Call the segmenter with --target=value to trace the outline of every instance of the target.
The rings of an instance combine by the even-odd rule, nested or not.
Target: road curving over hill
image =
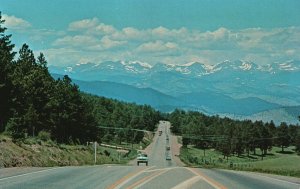
[[[60,188],[71,189],[115,189],[119,188],[130,189],[138,188],[145,189],[151,189],[155,188],[166,189],[186,189],[184,188],[198,189],[202,188],[207,189],[225,189],[229,188],[248,189],[300,189],[300,179],[296,178],[287,177],[264,174],[238,171],[211,169],[205,169],[184,167],[182,162],[177,158],[179,146],[175,137],[170,134],[170,123],[162,120],[159,125],[158,130],[162,131],[161,135],[156,134],[150,146],[145,150],[149,156],[149,166],[143,165],[137,166],[134,160],[128,165],[107,165],[68,167],[40,168],[18,168],[0,169],[0,189],[41,189],[45,188],[54,189]],[[166,157],[170,157],[170,160],[166,160]],[[170,146],[170,150],[168,150],[167,146]]]

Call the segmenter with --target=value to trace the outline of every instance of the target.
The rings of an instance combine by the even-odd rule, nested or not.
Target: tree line
[[[281,147],[283,153],[285,148],[291,145],[296,146],[296,151],[300,152],[300,125],[289,125],[283,121],[277,128],[273,122],[273,121],[265,123],[261,121],[254,121],[246,120],[242,121],[229,119],[228,117],[222,118],[218,116],[208,116],[202,113],[198,112],[178,110],[178,109],[167,116],[173,126],[171,128],[172,132],[182,136],[183,146],[185,147],[189,144],[195,145],[197,147],[204,150],[209,148],[213,148],[221,152],[224,156],[224,158],[230,156],[231,154],[235,154],[239,156],[243,154],[250,156],[250,153],[256,154],[256,149],[260,149],[262,158],[266,155],[268,150],[275,146]]]
[[[138,105],[131,103],[120,102],[120,101],[108,99],[104,97],[100,97],[89,95],[84,94],[84,99],[94,106],[90,106],[100,130],[99,135],[99,139],[105,142],[109,142],[113,141],[116,143],[126,142],[129,143],[139,143],[143,138],[146,132],[136,130],[154,131],[158,122],[162,119],[160,112],[155,110],[148,105]]]
[[[13,51],[15,46],[11,41],[11,35],[7,35],[0,11],[0,117],[0,133],[4,132],[18,139],[30,136],[34,137],[38,135],[41,131],[49,133],[51,139],[61,143],[71,143],[69,142],[83,143],[96,140],[99,141],[104,140],[109,141],[113,138],[119,141],[124,141],[132,139],[132,133],[129,132],[131,128],[147,129],[153,131],[160,118],[160,114],[152,108],[146,105],[142,106],[134,104],[120,102],[115,100],[85,94],[80,91],[77,85],[73,84],[71,79],[66,75],[56,80],[49,73],[45,56],[42,52],[36,57],[27,44],[24,44],[17,53]],[[123,131],[109,130],[101,129],[101,125],[112,127],[116,127],[127,128]],[[143,139],[144,132],[134,133],[134,142],[138,142]]]

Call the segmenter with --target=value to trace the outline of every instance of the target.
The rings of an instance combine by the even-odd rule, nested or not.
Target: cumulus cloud
[[[7,28],[12,29],[20,30],[30,28],[31,26],[31,24],[27,21],[21,18],[19,18],[13,15],[9,16],[11,15],[2,14],[4,15],[2,15],[4,20],[5,20],[5,23],[4,23]]]
[[[117,40],[129,40],[140,41],[149,39],[149,37],[145,31],[143,30],[139,30],[135,28],[131,27],[125,27],[127,28],[123,28],[121,31],[117,31],[111,35],[111,37]]]
[[[276,28],[269,29],[259,28],[253,28],[234,30],[222,27],[212,31],[207,31],[193,30],[182,27],[183,28],[172,29],[161,26],[155,28],[139,29],[132,27],[126,27],[118,29],[111,25],[102,22],[97,18],[91,18],[77,21],[70,23],[68,27],[68,32],[64,35],[57,38],[52,44],[54,48],[65,49],[69,49],[66,53],[68,56],[70,48],[78,53],[77,61],[89,61],[100,62],[104,60],[138,60],[148,62],[152,64],[157,62],[183,64],[193,61],[198,61],[207,64],[215,64],[227,59],[232,60],[242,59],[255,62],[259,64],[266,64],[285,59],[300,59],[300,27]],[[88,55],[94,56],[90,59]]]
[[[98,37],[87,35],[76,35],[74,36],[67,36],[58,39],[53,42],[53,46],[59,47],[62,48],[66,47],[68,48],[72,48],[84,50],[96,51],[100,51],[122,46],[122,45],[126,44],[126,41],[118,41],[112,40],[107,36],[102,37]]]
[[[116,30],[113,26],[104,24],[105,23],[101,23],[98,18],[93,18],[91,19],[86,19],[78,21],[73,22],[69,24],[68,30],[71,31],[83,31],[90,34],[97,35],[113,34]]]
[[[142,44],[136,49],[139,52],[151,53],[152,52],[162,52],[166,51],[175,50],[178,48],[177,44],[176,44],[172,42],[154,41],[156,42],[150,42]]]
[[[57,39],[53,44],[55,46],[66,46],[83,47],[87,45],[93,45],[97,44],[97,39],[91,36],[77,35],[73,36],[66,36],[62,38]]]
[[[157,28],[155,28],[152,30],[152,34],[156,36],[166,36],[170,34],[171,34],[170,30],[169,30],[166,28],[161,26]]]
[[[116,41],[112,40],[107,36],[106,36],[102,38],[101,41],[102,46],[106,49],[109,49],[114,47],[123,46],[121,45],[126,44],[126,41]]]
[[[213,35],[215,39],[222,39],[226,38],[227,39],[230,35],[231,32],[227,29],[222,27],[216,30],[217,31],[212,32],[212,36]]]
[[[67,28],[71,31],[85,30],[91,28],[96,27],[98,25],[99,21],[97,18],[94,18],[90,19],[86,19],[78,21],[73,22],[69,24],[69,28]]]

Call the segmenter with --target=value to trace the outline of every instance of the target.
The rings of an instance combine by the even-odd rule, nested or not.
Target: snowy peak
[[[177,70],[182,70],[182,73],[187,74],[191,74],[195,76],[201,76],[207,74],[208,74],[208,69],[204,64],[197,62],[192,62],[194,63],[189,63],[181,66],[177,66],[180,68]]]
[[[245,71],[256,70],[260,67],[258,65],[252,62],[238,60],[236,61],[231,61],[227,60],[225,61],[220,63],[214,66],[213,69],[214,72],[219,71],[231,70],[238,71]]]
[[[201,63],[197,62],[193,62],[191,63],[180,65],[168,64],[158,63],[153,67],[152,71],[155,72],[172,72],[186,75],[197,76],[201,76],[209,73],[209,68],[205,65]]]
[[[296,61],[292,60],[291,61],[287,61],[282,63],[277,63],[273,65],[279,70],[286,71],[295,71],[299,70],[300,66],[300,61]]]
[[[300,69],[300,61],[299,61],[289,60],[291,61],[281,62],[276,62],[273,64],[268,64],[264,66],[261,67],[261,70],[264,71],[269,72],[273,74],[275,74],[279,72],[292,72],[299,71]]]
[[[132,61],[127,63],[130,65],[136,65],[141,67],[145,69],[150,69],[153,67],[151,65],[145,62],[136,61]],[[126,65],[126,62],[125,63]]]
[[[170,71],[175,70],[173,69],[177,66],[172,64],[170,64],[158,63],[154,65],[151,70],[153,72],[159,72]]]
[[[245,62],[243,62],[241,66],[239,66],[240,69],[245,70],[251,70],[254,65],[254,64],[249,63]]]
[[[96,64],[88,62],[88,63],[77,64],[74,66],[70,66],[65,68],[67,69],[63,70],[67,73],[77,73],[89,71],[89,70],[94,69],[94,68],[96,65]]]
[[[141,62],[137,61],[128,62],[122,61],[106,61],[97,64],[93,63],[77,64],[74,66],[65,67],[67,68],[64,71],[67,73],[73,73],[92,72],[104,70],[111,71],[124,71],[134,73],[144,73],[148,71],[152,68],[152,66],[146,63]]]
[[[124,64],[125,69],[130,72],[137,73],[145,73],[149,71],[152,67],[150,64],[143,62],[135,61],[131,61],[133,62],[123,62]]]

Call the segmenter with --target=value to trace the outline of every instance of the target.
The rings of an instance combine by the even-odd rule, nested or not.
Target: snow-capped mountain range
[[[172,98],[177,98],[180,103],[166,104],[160,101],[161,106],[176,108],[180,106],[189,109],[196,109],[213,114],[222,114],[239,116],[255,114],[256,115],[262,111],[269,111],[274,108],[300,105],[300,61],[293,60],[284,62],[278,62],[262,66],[253,62],[243,61],[239,60],[235,61],[229,61],[227,60],[212,66],[197,62],[192,62],[180,65],[158,63],[153,66],[147,63],[138,61],[108,61],[96,64],[94,63],[78,64],[73,66],[63,67],[49,66],[50,72],[62,75],[68,74],[72,79],[87,81],[102,81],[123,84],[141,89],[150,88],[160,93],[170,96]],[[245,108],[245,106],[250,106],[255,108],[249,109]],[[107,94],[105,95],[108,97],[114,97]],[[239,112],[239,108],[245,110]],[[155,106],[160,106],[156,102]],[[174,102],[174,100],[167,102]]]
[[[94,72],[98,70],[104,70],[125,71],[129,73],[139,74],[151,72],[161,72],[163,71],[176,72],[187,75],[197,76],[199,77],[204,75],[211,74],[217,72],[226,70],[237,71],[258,71],[270,73],[274,74],[275,73],[285,71],[291,72],[295,72],[300,71],[300,61],[292,60],[280,63],[276,62],[272,64],[268,64],[261,66],[258,65],[253,62],[237,60],[238,61],[232,61],[226,60],[222,62],[214,65],[206,65],[202,63],[196,62],[192,62],[181,65],[169,64],[158,63],[153,66],[145,62],[135,61],[108,61],[100,63],[91,63],[77,64],[74,66],[69,66],[64,68],[64,73],[69,74],[73,74],[85,72]],[[50,66],[50,69],[62,72],[61,67]]]

